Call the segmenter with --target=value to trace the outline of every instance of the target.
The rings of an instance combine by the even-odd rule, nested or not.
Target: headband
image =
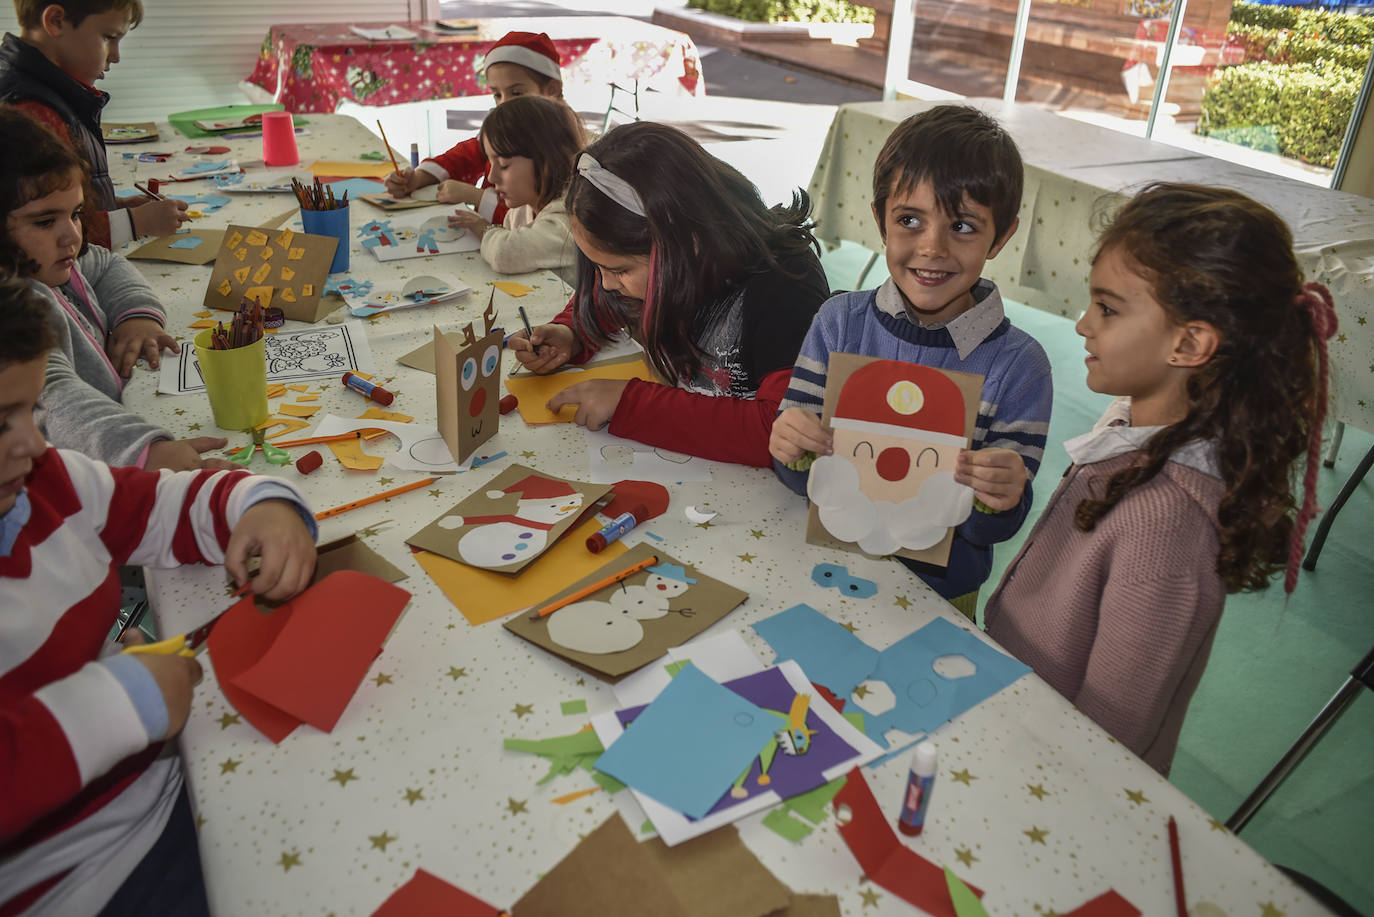
[[[602,167],[594,157],[585,152],[580,155],[576,165],[577,172],[606,196],[627,210],[641,217],[646,217],[644,205],[641,198],[632,186],[623,179]]]

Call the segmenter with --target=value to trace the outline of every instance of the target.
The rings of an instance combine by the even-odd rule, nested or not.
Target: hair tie
[[[642,200],[633,187],[622,178],[605,169],[591,154],[583,152],[579,157],[576,166],[577,172],[605,195],[627,210],[641,217],[645,217],[646,213]]]
[[[1310,427],[1303,486],[1303,499],[1293,528],[1284,585],[1285,592],[1291,594],[1296,586],[1299,565],[1303,555],[1305,530],[1316,513],[1316,476],[1320,459],[1321,441],[1328,400],[1329,359],[1326,341],[1336,333],[1338,323],[1333,300],[1328,287],[1318,282],[1307,282],[1296,298],[1296,304],[1307,311],[1317,344],[1319,369],[1316,414]]]

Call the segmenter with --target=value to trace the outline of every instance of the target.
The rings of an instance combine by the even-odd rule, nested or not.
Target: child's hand
[[[180,347],[176,340],[166,333],[162,325],[152,318],[132,318],[118,324],[107,341],[107,353],[120,374],[126,379],[131,377],[133,369],[139,357],[145,358],[151,369],[159,369],[160,351],[165,348],[174,353],[180,353]]]
[[[493,224],[484,217],[474,211],[463,208],[460,208],[448,215],[447,221],[450,228],[469,230],[480,238],[489,230],[493,228]]]
[[[576,404],[578,408],[573,422],[592,430],[600,430],[612,418],[629,380],[615,380],[597,379],[571,385],[557,394],[547,402],[548,409],[557,412],[563,405]]]
[[[194,688],[202,679],[203,673],[201,666],[194,658],[177,655],[138,654],[134,657],[141,661],[152,675],[161,692],[169,714],[169,725],[166,734],[154,740],[172,739],[181,731],[188,719]],[[128,646],[146,643],[141,634],[131,628],[121,642]]]
[[[781,463],[786,464],[796,461],[808,452],[818,455],[830,455],[833,451],[833,434],[824,428],[816,414],[798,407],[792,407],[785,410],[776,418],[770,434],[769,447],[770,454]]]
[[[225,567],[239,585],[249,582],[248,559],[256,555],[260,560],[259,572],[252,579],[254,593],[276,600],[284,600],[297,594],[310,584],[316,561],[316,547],[294,503],[279,499],[268,499],[255,504],[245,512],[233,530],[226,551]]]
[[[436,193],[438,202],[449,204],[466,204],[475,207],[481,201],[482,192],[473,185],[450,179],[440,183]]]
[[[572,329],[567,325],[551,323],[535,327],[532,332],[532,337],[527,337],[523,331],[512,334],[506,345],[525,369],[538,374],[545,374],[560,368],[580,352],[581,348]],[[534,346],[538,346],[537,353]]]
[[[180,225],[190,219],[187,213],[187,202],[174,199],[154,200],[144,198],[144,202],[130,209],[135,236],[139,238],[150,236],[164,236],[176,232]]]
[[[388,193],[392,198],[402,198],[407,196],[422,185],[418,176],[428,173],[421,173],[410,167],[404,167],[398,172],[393,172],[384,177],[384,184]]]
[[[202,453],[224,449],[227,445],[227,439],[216,437],[197,437],[184,440],[161,440],[149,446],[144,466],[145,470],[157,470],[165,468],[172,471],[195,470],[238,470],[239,466],[224,459],[203,457]]]
[[[1019,505],[1028,479],[1028,475],[1021,455],[1013,450],[1001,448],[985,448],[977,450],[961,450],[955,470],[955,481],[973,488],[976,498],[989,507],[1000,512],[1012,509]]]

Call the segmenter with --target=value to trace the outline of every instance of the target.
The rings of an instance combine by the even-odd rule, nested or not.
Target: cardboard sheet
[[[265,307],[270,305],[282,309],[288,319],[315,323],[333,309],[329,303],[321,304],[325,281],[339,240],[332,237],[284,230],[231,225],[225,231],[203,302],[207,308],[236,310],[245,296],[256,299]]]
[[[225,230],[195,228],[190,230],[156,238],[130,251],[125,257],[134,260],[160,261],[193,265],[202,265],[214,261],[222,245]],[[189,245],[192,240],[198,240],[199,244]]]

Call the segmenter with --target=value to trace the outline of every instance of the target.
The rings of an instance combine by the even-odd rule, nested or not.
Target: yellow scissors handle
[[[121,653],[132,654],[177,655],[187,657],[195,657],[195,650],[186,647],[186,634],[179,634],[173,637],[156,642],[129,647],[125,648]]]

